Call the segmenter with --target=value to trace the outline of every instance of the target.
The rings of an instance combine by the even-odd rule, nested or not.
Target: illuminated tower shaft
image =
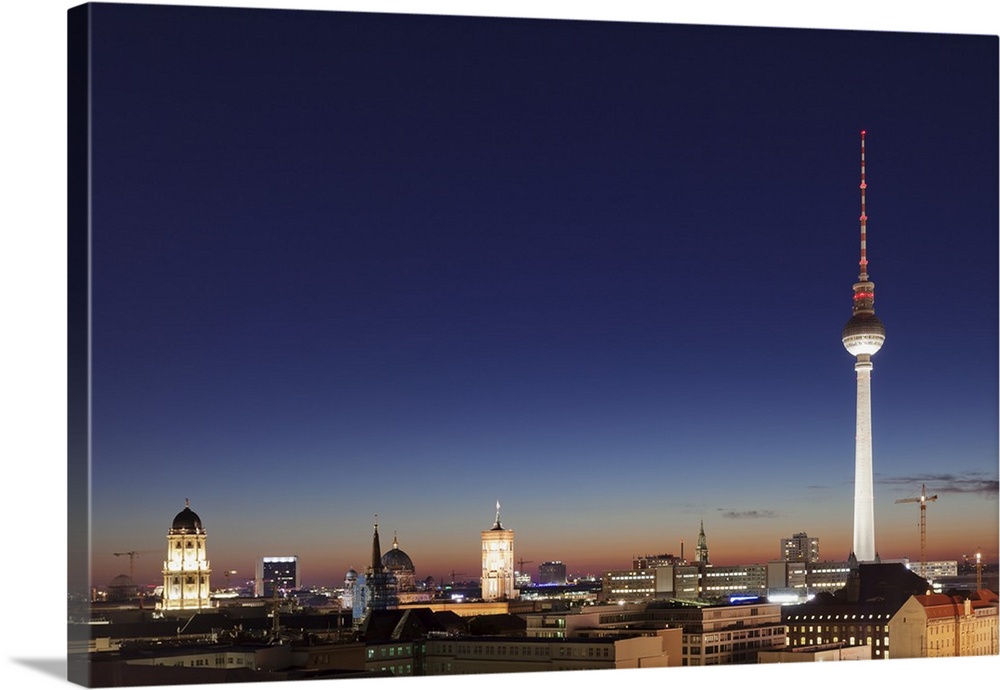
[[[857,401],[853,554],[859,562],[870,562],[876,559],[874,524],[871,400],[871,356],[880,350],[885,338],[884,326],[874,313],[874,283],[868,280],[865,195],[866,190],[865,171],[865,132],[861,131],[861,205],[860,226],[861,252],[859,280],[853,286],[853,313],[842,332],[842,341],[849,353],[856,357]]]
[[[875,561],[872,438],[871,407],[870,391],[872,362],[869,355],[859,355],[855,365],[857,377],[856,445],[855,454],[855,480],[853,549],[858,561]]]

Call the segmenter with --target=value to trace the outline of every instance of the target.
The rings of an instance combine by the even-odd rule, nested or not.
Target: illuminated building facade
[[[702,576],[698,565],[659,565],[650,567],[610,571],[605,572],[602,579],[601,601],[614,602],[640,602],[652,600],[673,598],[691,600],[699,599]]]
[[[788,629],[788,646],[790,651],[800,647],[812,647],[818,645],[842,643],[849,646],[864,645],[870,647],[872,659],[889,658],[889,622],[896,607],[884,601],[879,602],[848,605],[835,604],[829,605],[806,605],[788,608],[785,619]]]
[[[998,645],[998,596],[989,590],[981,590],[968,597],[937,594],[911,596],[889,621],[889,637],[894,658],[915,658],[996,655],[1000,652]]]
[[[853,286],[853,299],[852,316],[842,330],[842,342],[849,353],[856,358],[856,433],[853,555],[860,563],[877,561],[874,533],[874,514],[871,407],[870,388],[872,364],[871,357],[880,350],[885,339],[885,328],[874,312],[874,283],[869,280],[866,245],[865,172],[865,132],[861,131],[861,164],[860,269],[858,280]]]
[[[299,589],[300,581],[297,556],[275,556],[271,557],[264,557],[257,561],[255,584],[255,595],[259,597],[274,597],[275,587],[281,593],[292,591]]]
[[[167,556],[163,568],[163,591],[161,600],[158,605],[160,609],[170,611],[206,609],[212,606],[210,599],[210,577],[211,571],[206,550],[206,532],[199,516],[191,510],[186,499],[184,509],[175,516],[167,535]]]
[[[803,601],[818,592],[834,592],[846,586],[851,570],[850,562],[819,562],[813,563],[774,561],[766,564],[753,564],[720,566],[696,564],[688,565],[660,565],[658,560],[641,557],[634,560],[632,569],[606,571],[602,578],[601,602],[641,602],[655,600],[678,599],[691,601],[727,599],[734,597],[764,597],[776,601]]]
[[[912,595],[923,595],[927,589],[926,580],[909,571],[902,563],[862,563],[851,569],[846,585],[835,594],[825,594],[815,597],[807,603],[782,607],[782,618],[788,628],[787,647],[792,648],[842,643],[849,646],[866,645],[870,647],[872,660],[890,658],[890,621]]]
[[[800,532],[792,535],[792,537],[781,539],[780,546],[780,560],[787,561],[806,562],[813,563],[819,561],[819,539],[815,537],[811,538],[804,532]]]
[[[482,563],[481,596],[484,601],[492,601],[516,598],[517,594],[514,584],[514,531],[503,527],[500,520],[500,505],[497,501],[495,523],[491,529],[482,531]]]

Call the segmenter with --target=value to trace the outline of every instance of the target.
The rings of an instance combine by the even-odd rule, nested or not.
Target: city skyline
[[[996,549],[996,72],[994,39],[957,36],[376,15],[235,14],[136,7],[95,24],[93,306],[93,553],[95,585],[128,568],[116,552],[163,549],[170,520],[187,498],[204,521],[212,570],[251,570],[257,556],[298,554],[304,581],[334,583],[369,554],[372,517],[411,555],[420,576],[478,572],[480,536],[499,498],[520,559],[561,560],[575,573],[622,567],[640,553],[691,551],[704,520],[713,563],[757,562],[777,558],[779,539],[803,531],[820,538],[821,557],[842,561],[850,551],[854,399],[850,360],[838,339],[857,269],[857,135],[867,129],[869,249],[881,314],[893,327],[872,377],[876,548],[883,559],[918,556],[917,512],[893,502],[927,487],[942,497],[928,510],[928,559]],[[136,560],[137,577],[153,558],[145,553]]]
[[[0,116],[15,135],[8,140],[8,202],[3,209],[10,228],[32,228],[32,232],[9,232],[4,278],[14,325],[24,337],[7,339],[12,354],[6,395],[18,403],[11,406],[5,444],[9,456],[28,462],[30,483],[6,502],[8,516],[29,517],[48,548],[40,558],[37,580],[42,591],[61,591],[64,585],[66,507],[51,497],[65,494],[65,359],[64,190],[65,164],[65,62],[63,58],[65,9],[74,3],[9,3],[5,8],[7,40],[3,42],[10,105]],[[900,13],[896,7],[845,2],[824,7],[764,0],[750,5],[728,1],[666,6],[642,2],[591,3],[513,2],[387,2],[376,0],[363,8],[374,11],[415,11],[502,16],[570,17],[751,26],[791,26],[998,34],[994,16],[983,12],[981,3],[959,2],[937,7],[919,5]],[[65,617],[65,606],[60,598],[14,597],[14,615],[20,625],[8,635],[11,648],[4,673],[9,680],[33,687],[65,687],[65,642],[62,635],[51,635],[51,625]],[[760,668],[735,667],[701,671],[719,679],[743,682],[749,673],[768,679],[800,679],[802,667],[783,664]],[[887,667],[876,664],[865,672],[873,680],[898,679],[899,668],[933,673],[954,665],[948,662],[896,661]],[[319,0],[284,1],[216,0],[213,4],[241,6],[344,8],[345,4]],[[839,687],[855,678],[856,666],[835,664],[822,666],[823,673],[810,679],[821,687]],[[966,658],[961,664],[968,677],[996,673],[996,657]],[[461,687],[468,679],[441,677],[407,681],[413,687]],[[8,592],[20,586],[23,571],[8,569],[5,582]],[[337,687],[369,687],[369,681],[342,680]],[[545,683],[550,676],[521,676],[528,685]],[[216,537],[214,510],[206,512],[212,539]],[[928,508],[933,541],[934,511],[943,499]],[[155,527],[163,541],[167,525],[161,521]],[[676,673],[648,671],[654,679]],[[897,342],[896,320],[892,322],[893,345]],[[411,548],[420,568],[421,555]],[[164,0],[163,4],[188,4]]]

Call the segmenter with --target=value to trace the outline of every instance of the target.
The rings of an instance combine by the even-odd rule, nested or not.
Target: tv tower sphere
[[[885,329],[881,321],[872,313],[865,313],[861,312],[854,315],[849,319],[842,332],[842,340],[845,347],[852,356],[866,355],[871,356],[879,351],[885,339]],[[874,288],[874,283],[867,283],[867,284]]]

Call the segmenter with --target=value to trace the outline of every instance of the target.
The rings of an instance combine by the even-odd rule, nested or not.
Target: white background
[[[0,673],[5,688],[53,687],[65,685],[66,495],[65,291],[66,255],[66,83],[66,10],[78,3],[49,0],[7,0],[0,11],[0,32],[3,144],[0,150],[0,279],[2,283],[2,375],[0,381],[4,547],[0,551],[0,615],[4,658]],[[985,16],[991,3],[974,0],[939,2],[932,13],[925,3],[839,1],[819,10],[806,2],[726,2],[711,0],[677,3],[632,0],[559,2],[553,0],[438,2],[428,0],[349,2],[326,1],[208,2],[161,0],[155,4],[185,4],[443,14],[646,21],[680,23],[989,34],[998,35],[996,16]],[[990,686],[998,676],[999,658],[979,658],[924,662],[880,662],[828,664],[821,667],[783,666],[593,672],[572,675],[572,682],[607,683],[612,672],[615,685],[662,683],[734,684],[793,683],[812,688],[839,687],[858,680],[913,686],[939,681],[958,686],[983,680]],[[466,688],[471,678],[335,682],[343,690],[376,690],[380,688]],[[483,676],[475,678],[488,686],[512,683],[524,689],[553,683],[551,674],[523,674],[509,677]],[[266,687],[293,687],[289,682]]]

